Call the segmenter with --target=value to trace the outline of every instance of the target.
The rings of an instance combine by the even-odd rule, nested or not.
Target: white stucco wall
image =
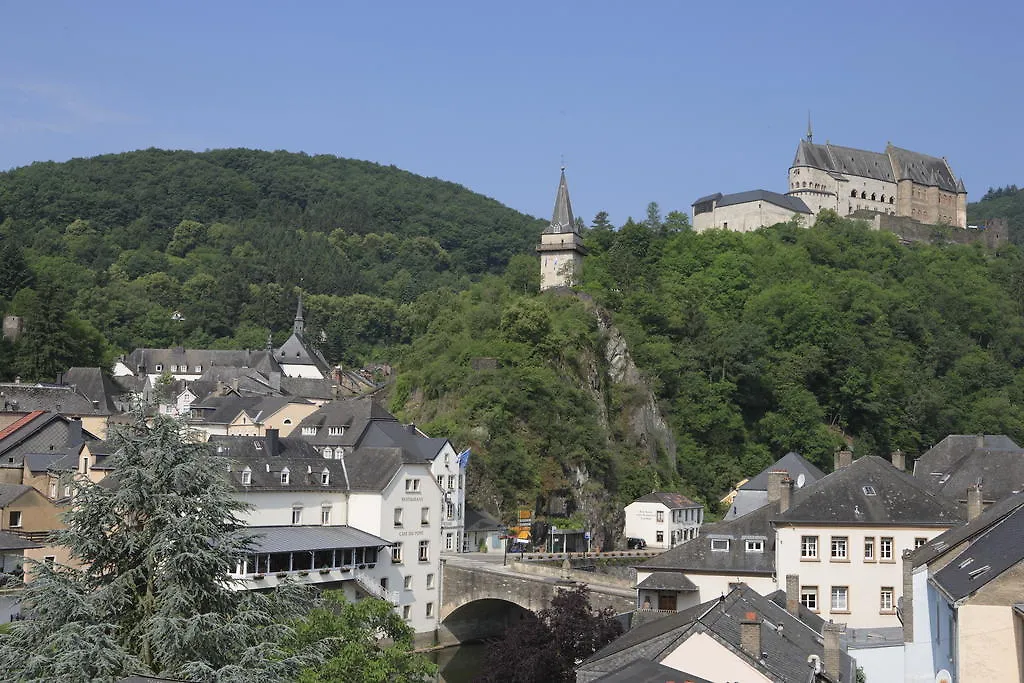
[[[694,231],[701,232],[711,229],[724,229],[741,232],[748,232],[764,227],[791,220],[795,215],[793,211],[778,206],[770,202],[760,200],[721,207],[716,207],[710,212],[694,215]],[[798,214],[810,219],[808,214]]]
[[[945,528],[923,527],[834,527],[786,526],[777,528],[776,561],[777,574],[781,577],[791,574],[799,574],[801,586],[818,586],[819,615],[855,628],[870,627],[901,626],[894,609],[885,614],[880,609],[880,593],[882,587],[892,588],[894,605],[902,591],[901,557],[904,549],[914,549],[916,538],[932,539],[943,532]],[[847,586],[848,611],[831,611],[830,598],[832,586]],[[801,536],[818,536],[818,560],[801,559]],[[840,536],[847,537],[847,561],[832,560],[830,556],[831,538]],[[893,537],[892,561],[880,560],[881,537]],[[874,561],[864,560],[864,540],[869,537],[874,539]]]
[[[439,477],[442,495],[441,508],[441,548],[447,552],[460,552],[464,550],[465,498],[466,468],[459,468],[458,455],[450,443],[446,444],[431,464],[431,473],[435,480]],[[448,502],[452,505],[451,516],[448,515]]]
[[[330,526],[346,524],[346,494],[338,491],[298,491],[277,490],[273,491],[246,491],[236,492],[235,497],[252,507],[240,513],[240,517],[247,526],[286,526],[292,524],[292,510],[294,506],[302,507],[301,525],[321,525],[321,507],[328,504],[331,508]]]
[[[624,508],[625,519],[624,534],[627,538],[643,538],[647,543],[648,548],[670,548],[698,534],[703,518],[703,510],[699,508],[685,509],[682,520],[673,521],[672,510],[660,502],[643,502],[635,501]],[[656,537],[660,530],[663,534],[663,539],[659,542]],[[658,522],[658,512],[662,512],[662,521]],[[677,532],[673,545],[673,531]]]
[[[779,586],[771,576],[705,574],[693,572],[684,572],[685,576],[698,587],[698,592],[685,594],[685,599],[681,598],[677,609],[681,610],[690,604],[698,604],[721,596],[729,593],[731,589],[730,584],[739,583],[744,583],[763,596],[778,590]],[[637,585],[650,576],[652,572],[637,568]],[[638,596],[638,604],[642,605],[642,596]],[[652,597],[652,603],[656,608],[656,602]]]
[[[933,665],[933,641],[931,637],[929,599],[934,599],[934,594],[929,596],[928,575],[927,565],[915,569],[912,576],[914,637],[913,642],[905,643],[904,662],[904,680],[908,683],[933,683],[936,671]]]
[[[904,683],[904,649],[903,644],[884,647],[866,647],[862,648],[848,647],[848,654],[856,660],[857,666],[864,670],[866,680],[870,683]]]
[[[1024,656],[1024,652],[1021,648],[1019,627],[1015,625],[1016,618],[1010,605],[985,605],[965,604],[958,609],[957,620],[958,633],[957,666],[958,671],[955,681],[966,683],[973,681],[992,683],[996,681],[1022,681],[1021,660]]]
[[[705,633],[697,633],[688,638],[659,663],[687,673],[714,681],[726,681],[738,683],[761,683],[772,680],[759,672],[713,638]]]

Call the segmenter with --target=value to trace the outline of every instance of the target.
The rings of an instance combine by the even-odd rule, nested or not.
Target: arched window
[[[861,199],[866,199],[867,197],[866,191],[862,191],[861,194]]]
[[[890,204],[894,204],[894,197],[892,196],[890,196],[889,202]]]
[[[881,194],[880,197],[880,201],[884,203],[885,202],[885,198],[884,194]]]
[[[852,190],[851,193],[851,198],[856,198],[857,196],[857,192],[856,190]]]
[[[872,201],[876,201],[876,194],[874,193],[871,194],[871,199]]]

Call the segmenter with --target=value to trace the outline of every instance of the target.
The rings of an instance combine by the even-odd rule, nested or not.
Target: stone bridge
[[[557,569],[545,567],[540,568],[512,567],[448,556],[443,571],[441,617],[442,623],[438,636],[438,645],[447,645],[499,636],[512,624],[550,605],[552,598],[561,591],[571,590],[584,582],[591,590],[591,604],[594,609],[609,607],[617,614],[635,610],[635,590],[619,582],[614,585],[593,582],[594,575],[589,575],[585,581],[580,579],[579,572],[571,572],[567,579]]]

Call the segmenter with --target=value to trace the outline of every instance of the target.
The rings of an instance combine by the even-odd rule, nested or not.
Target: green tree
[[[383,600],[368,598],[355,603],[346,602],[341,591],[327,591],[319,605],[294,623],[294,635],[289,644],[293,651],[299,653],[327,642],[326,659],[322,664],[302,670],[298,680],[302,683],[323,683],[341,681],[356,683],[386,683],[394,681],[422,681],[436,672],[436,668],[424,655],[413,652],[413,631],[395,612],[392,606]]]

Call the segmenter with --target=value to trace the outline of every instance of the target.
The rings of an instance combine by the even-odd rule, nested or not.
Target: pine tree
[[[206,445],[189,440],[184,424],[158,415],[150,425],[138,414],[133,423],[114,433],[113,473],[100,485],[80,481],[72,509],[65,516],[66,528],[55,533],[55,542],[67,549],[80,568],[34,564],[34,579],[25,585],[23,606],[30,618],[11,625],[9,632],[0,636],[0,681],[112,681],[135,672],[196,681],[261,681],[296,680],[299,671],[323,661],[323,643],[312,643],[302,652],[287,651],[284,645],[295,633],[286,624],[312,607],[307,593],[291,587],[264,595],[232,590],[230,574],[250,543],[237,516],[245,507],[232,496],[220,466]]]

